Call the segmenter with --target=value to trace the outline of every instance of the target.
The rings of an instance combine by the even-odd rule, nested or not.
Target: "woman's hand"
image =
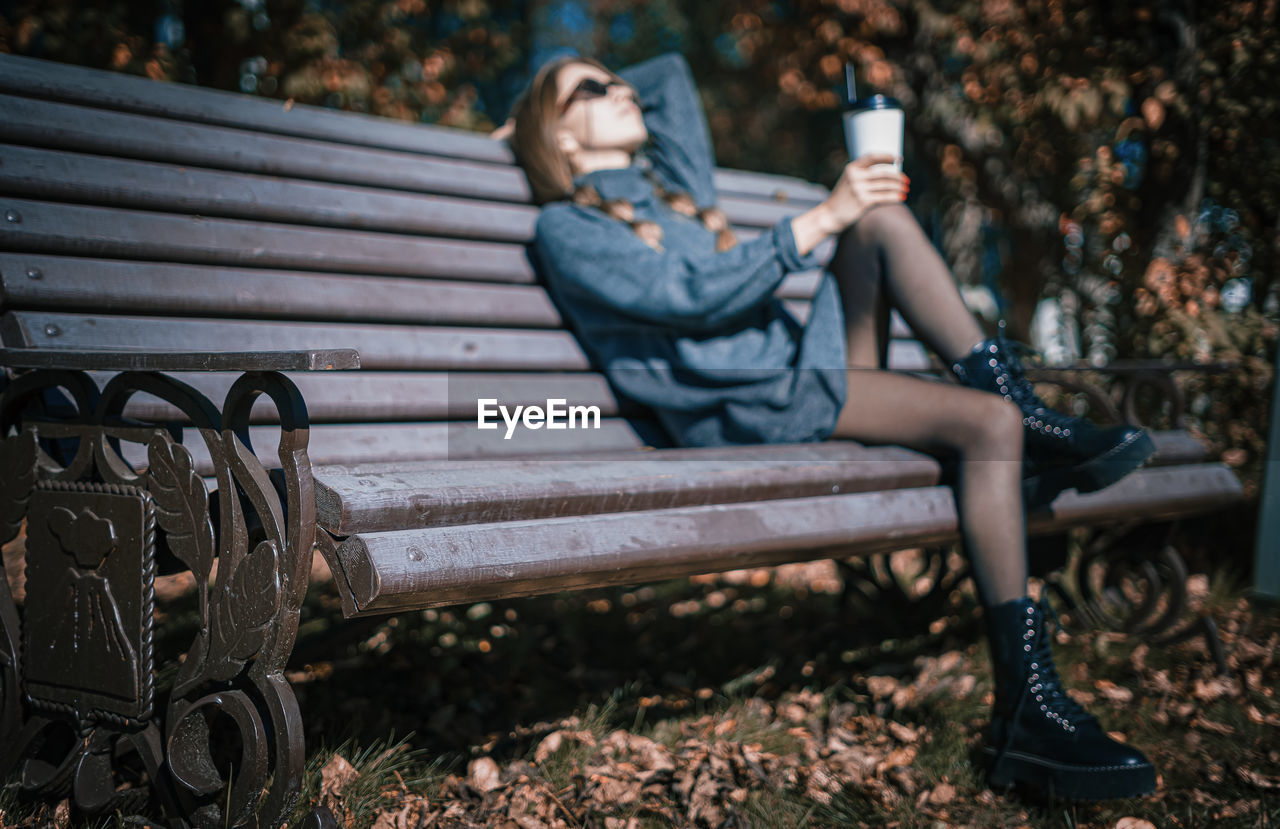
[[[514,121],[509,118],[504,124],[490,133],[489,137],[498,140],[502,140],[506,139],[512,135],[514,130]]]
[[[792,229],[798,252],[802,256],[806,255],[826,237],[840,232],[857,221],[866,211],[879,204],[896,204],[904,201],[909,187],[909,178],[891,166],[898,158],[887,154],[865,156],[847,164],[840,178],[824,201],[792,219]]]
[[[909,179],[892,166],[897,158],[888,154],[865,156],[847,164],[839,180],[823,203],[827,207],[831,224],[830,232],[836,233],[855,223],[865,212],[876,205],[901,203],[909,190]]]

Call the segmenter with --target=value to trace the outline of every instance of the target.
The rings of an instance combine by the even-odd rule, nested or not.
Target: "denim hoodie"
[[[650,139],[630,167],[592,171],[573,180],[593,184],[603,199],[625,198],[634,204],[636,218],[655,221],[664,229],[663,253],[650,247],[626,224],[597,209],[562,201],[544,205],[535,226],[535,259],[549,291],[594,363],[602,368],[617,392],[652,409],[675,443],[686,447],[823,440],[831,432],[846,395],[844,325],[833,275],[823,270],[806,325],[801,326],[773,294],[788,273],[820,267],[824,262],[812,252],[799,256],[789,218],[726,252],[715,251],[715,236],[699,220],[676,212],[657,196],[643,172],[649,168],[667,187],[687,190],[700,208],[716,204],[713,149],[692,76],[684,56],[673,51],[616,73],[636,88]]]

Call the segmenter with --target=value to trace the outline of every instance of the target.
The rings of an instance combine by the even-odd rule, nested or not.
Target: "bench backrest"
[[[410,124],[0,55],[0,336],[7,347],[262,350],[353,347],[361,353],[362,371],[296,375],[312,418],[312,458],[317,463],[359,463],[411,457],[481,457],[535,452],[613,450],[663,444],[650,418],[618,400],[569,332],[535,275],[528,249],[536,214],[526,181],[506,144],[463,130]],[[722,205],[740,236],[748,238],[820,201],[826,190],[795,178],[718,169],[716,179]],[[524,442],[473,429],[477,395],[513,404],[545,402],[551,391],[573,403],[600,407],[603,428]],[[928,357],[898,320],[890,356],[893,368],[925,369]],[[778,291],[802,319],[819,273],[791,275]],[[234,378],[217,372],[180,376],[218,402]],[[138,399],[130,412],[155,417],[164,406]],[[255,419],[273,419],[267,402]]]

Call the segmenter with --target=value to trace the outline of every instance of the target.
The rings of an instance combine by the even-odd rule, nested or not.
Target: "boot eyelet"
[[[1024,644],[1024,652],[1030,653],[1029,652],[1031,651],[1031,647],[1030,644],[1026,644],[1025,646]]]
[[[1063,434],[1064,437],[1068,437],[1071,435],[1071,431],[1068,427],[1067,429],[1064,429]]]
[[[988,363],[990,367],[994,368],[998,365],[998,361],[996,359],[992,358],[993,359],[990,359]]]
[[[1041,703],[1040,708],[1041,712],[1046,712],[1046,716],[1050,716],[1047,712],[1047,706]]]

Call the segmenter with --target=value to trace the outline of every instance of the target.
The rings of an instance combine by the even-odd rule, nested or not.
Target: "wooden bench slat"
[[[342,423],[313,425],[310,429],[308,455],[313,464],[342,466],[411,461],[489,458],[499,459],[616,451],[631,451],[665,443],[657,424],[641,419],[601,418],[601,428],[557,431],[517,429],[510,440],[504,440],[503,430],[479,431],[473,422],[393,423]],[[279,466],[274,454],[278,426],[250,426],[250,436],[257,454],[267,465]],[[198,433],[191,429],[183,429],[184,442],[190,450],[199,475],[212,475],[213,467],[209,455]],[[127,443],[122,445],[122,455],[137,468],[146,468],[146,446]]]
[[[385,232],[324,228],[269,222],[166,214],[149,211],[66,204],[0,195],[0,210],[13,213],[19,220],[0,223],[0,249],[44,254],[150,260],[180,263],[404,276],[533,284],[537,279],[525,245],[475,240],[455,240]],[[834,248],[833,240],[821,243],[817,254],[825,258]],[[743,230],[744,238],[759,234]]]
[[[830,194],[827,188],[796,177],[718,167],[713,173],[714,183],[718,193],[766,199],[792,204],[805,208],[818,204]]]
[[[341,145],[327,141],[270,134],[17,97],[0,94],[0,109],[8,116],[0,122],[0,141],[30,146],[285,177],[489,199],[528,204],[532,197],[523,171],[509,163],[483,163],[390,150]]]
[[[61,311],[312,320],[546,328],[563,328],[563,321],[543,288],[538,286],[310,272],[65,257],[36,254],[0,254],[0,295],[6,308]]]
[[[428,276],[506,282],[534,283],[535,276],[524,246],[482,241],[460,241],[387,233],[320,228],[283,224],[173,215],[144,211],[55,203],[0,196],[0,211],[14,213],[20,220],[0,222],[0,250],[191,263],[424,277]]]
[[[269,351],[192,351],[133,349],[46,349],[0,348],[0,366],[24,369],[64,369],[79,370],[165,372],[329,371],[360,368],[358,353],[350,349],[283,350]]]
[[[1132,520],[1137,517],[1146,522],[1192,516],[1213,511],[1237,502],[1244,496],[1242,484],[1226,465],[1218,463],[1143,467],[1103,490],[1085,494],[1070,490],[1059,495],[1048,508],[1028,514],[1028,532],[1038,534],[1056,531],[1072,526]]]
[[[528,205],[389,191],[346,184],[318,183],[160,163],[0,145],[0,190],[18,196],[206,216],[389,232],[525,243],[532,239],[538,208]]]
[[[633,583],[845,554],[884,551],[938,542],[955,536],[956,516],[951,492],[942,486],[841,495],[486,524],[355,535],[346,539],[337,550],[342,572],[360,612],[385,612],[404,607],[432,607],[494,598],[533,595],[560,590]]]
[[[873,553],[957,540],[958,527],[952,492],[944,486],[734,504],[356,534],[343,541],[338,551],[343,583],[352,591],[352,615],[452,604],[573,589],[631,583],[830,556]],[[1056,532],[1082,523],[1103,524],[1127,520],[1137,511],[1157,517],[1202,514],[1240,500],[1241,483],[1222,464],[1139,470],[1107,490],[1086,495],[1063,493],[1049,509],[1029,515],[1029,529],[1036,533]]]
[[[41,310],[94,311],[285,319],[559,328],[565,324],[545,291],[541,286],[479,284],[441,280],[290,271],[24,254],[0,254],[0,294],[6,307]],[[801,301],[813,293],[818,270],[789,275],[776,295]],[[891,336],[910,337],[910,332],[895,312]]]
[[[144,348],[178,350],[225,350],[226,343],[235,343],[239,349],[264,351],[339,348],[354,348],[360,353],[362,368],[375,370],[438,369],[464,369],[578,371],[591,367],[571,333],[559,330],[515,330],[427,326],[213,320],[188,318],[153,318],[18,311],[5,313],[1,320],[6,345],[45,348]]]
[[[665,452],[641,452],[628,459],[534,460],[500,466],[489,463],[454,462],[448,469],[429,463],[414,469],[398,463],[394,472],[315,470],[318,524],[336,535],[612,512],[810,496],[934,485],[940,476],[937,460],[898,447],[866,448],[850,442],[831,442],[820,446],[804,445],[755,447],[756,455],[733,459],[664,458]]]
[[[514,157],[509,147],[484,135],[454,128],[396,122],[390,119],[259,98],[177,84],[157,83],[149,80],[29,58],[0,54],[0,92],[22,97],[62,102],[103,109],[289,136],[479,162],[514,165]],[[827,195],[825,189],[795,177],[722,169],[715,171],[717,189],[722,192],[770,198],[780,193],[797,204],[818,202]]]
[[[359,372],[336,374],[289,374],[306,401],[309,418],[312,424],[334,422],[375,422],[457,420],[476,421],[476,399],[497,398],[507,406],[535,404],[545,406],[548,397],[564,398],[572,405],[598,406],[602,417],[638,413],[636,407],[616,398],[603,374],[424,372]],[[226,373],[172,373],[173,378],[192,386],[216,404],[221,402],[238,375]],[[144,394],[131,398],[124,415],[141,420],[165,422],[185,422],[185,417],[168,404]],[[272,399],[263,396],[252,411],[251,423],[279,423]],[[110,379],[109,373],[90,374],[101,388]]]
[[[691,488],[696,494],[719,486],[720,494],[707,497],[703,504],[931,485],[938,482],[938,463],[930,457],[896,447],[864,447],[846,440],[823,443],[734,447],[738,452],[726,457],[723,449],[664,450],[647,456],[611,456],[607,459],[577,458],[571,461],[542,459],[511,467],[499,467],[487,462],[398,462],[350,467],[318,467],[315,471],[319,523],[336,535],[444,525],[688,505],[693,501],[663,501]],[[1182,431],[1152,433],[1158,451],[1151,466],[1197,463],[1208,457],[1206,449]],[[732,478],[738,472],[759,475],[758,481]]]
[[[178,350],[218,349],[229,340],[259,350],[319,349],[334,346],[358,350],[363,368],[370,370],[445,369],[589,370],[592,366],[571,334],[561,330],[519,330],[426,326],[222,320],[85,315],[35,311],[9,311],[0,319],[6,343],[16,346],[50,348],[152,348]],[[903,371],[928,371],[932,364],[927,351],[915,340],[895,340],[890,343],[889,367]]]
[[[429,125],[398,122],[391,119],[243,95],[184,84],[162,82],[10,55],[0,55],[0,90],[11,95],[85,105],[100,108],[285,135],[316,138],[346,144],[381,147],[425,154],[509,164],[514,160],[509,147],[482,134]]]
[[[211,216],[392,232],[530,243],[538,210],[535,206],[443,195],[406,193],[350,184],[324,183],[188,166],[0,144],[0,190],[19,196]],[[734,226],[766,228],[799,212],[798,206],[725,197],[719,203]]]

